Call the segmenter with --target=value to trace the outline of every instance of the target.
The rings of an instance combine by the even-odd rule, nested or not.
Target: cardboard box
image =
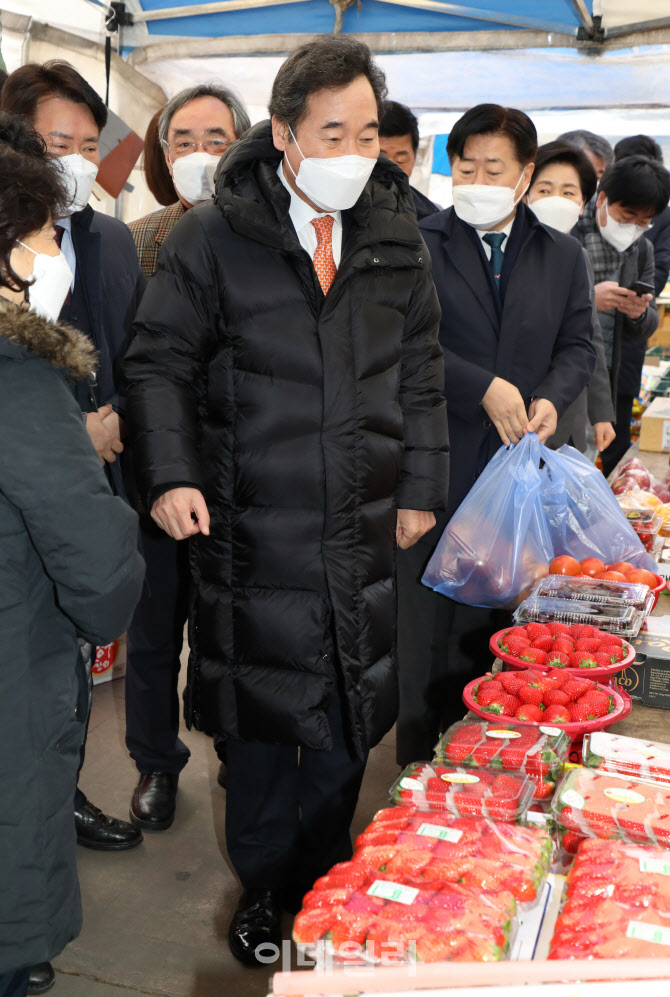
[[[629,642],[636,648],[636,657],[634,663],[621,672],[616,673],[615,682],[633,698],[641,701],[643,705],[666,709],[670,709],[670,633],[653,633],[643,629],[637,637]],[[645,626],[657,629],[665,629],[664,624],[668,617],[655,618],[651,617]]]
[[[653,401],[642,415],[639,444],[639,450],[657,452],[670,452],[670,398],[658,397]]]

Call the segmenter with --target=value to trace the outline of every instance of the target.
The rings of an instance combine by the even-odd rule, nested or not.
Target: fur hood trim
[[[0,335],[16,346],[23,347],[46,360],[56,368],[65,369],[70,379],[74,381],[88,379],[95,372],[97,361],[97,354],[92,344],[86,336],[71,326],[48,321],[23,306],[18,306],[0,297]]]

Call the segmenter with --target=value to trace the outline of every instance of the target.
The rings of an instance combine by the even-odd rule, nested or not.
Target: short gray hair
[[[247,112],[241,100],[232,90],[217,83],[208,83],[196,85],[181,91],[170,100],[161,113],[158,124],[158,135],[161,145],[167,144],[168,133],[171,120],[175,113],[187,104],[201,97],[213,97],[219,100],[227,106],[231,113],[236,136],[238,139],[252,126]]]
[[[562,141],[580,150],[590,152],[604,161],[606,167],[610,166],[614,161],[614,151],[611,145],[605,138],[587,130],[574,130],[562,134],[558,136],[557,141]]]

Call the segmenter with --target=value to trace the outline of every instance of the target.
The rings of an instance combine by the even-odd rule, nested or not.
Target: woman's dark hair
[[[573,167],[578,175],[583,200],[587,202],[591,200],[597,188],[597,178],[594,168],[584,153],[575,147],[559,141],[553,141],[539,147],[535,160],[535,169],[529,187],[529,192],[540,179],[544,169],[555,164],[564,164]]]
[[[105,127],[107,120],[107,108],[100,97],[74,67],[65,61],[53,60],[42,64],[32,63],[22,66],[9,75],[0,94],[0,109],[9,113],[22,115],[34,122],[39,102],[46,99],[55,97],[72,102],[86,105],[91,112],[99,132]]]
[[[409,107],[395,101],[388,101],[385,105],[384,112],[380,121],[379,136],[389,138],[410,135],[414,153],[416,153],[419,145],[419,132],[417,119]]]
[[[451,130],[447,144],[447,152],[450,162],[463,156],[466,140],[472,136],[502,134],[509,138],[515,148],[518,162],[524,166],[533,161],[537,150],[537,132],[531,119],[522,111],[512,108],[505,108],[496,104],[480,104],[468,110],[456,123]]]
[[[143,161],[145,176],[148,188],[159,203],[164,206],[172,205],[178,199],[159,139],[158,123],[163,109],[161,108],[153,116],[146,130],[144,142]]]
[[[288,125],[294,131],[307,112],[308,98],[313,94],[326,90],[336,90],[344,88],[361,76],[365,76],[370,83],[376,100],[378,115],[381,121],[387,92],[386,79],[382,70],[374,64],[370,50],[365,44],[345,35],[325,35],[300,47],[287,58],[280,68],[274,81],[269,106],[269,113]]]
[[[0,285],[15,290],[26,290],[32,279],[22,280],[11,267],[10,256],[17,243],[37,232],[55,218],[60,217],[69,198],[60,173],[54,167],[41,138],[25,119],[0,112]]]
[[[620,203],[624,208],[639,209],[650,209],[655,216],[661,213],[667,206],[670,199],[670,175],[662,164],[645,156],[635,155],[617,161],[605,171],[600,181],[599,190],[605,193],[609,204]]]
[[[614,146],[614,156],[617,161],[624,158],[635,155],[642,155],[659,162],[663,164],[663,154],[660,145],[650,136],[640,134],[622,139]]]

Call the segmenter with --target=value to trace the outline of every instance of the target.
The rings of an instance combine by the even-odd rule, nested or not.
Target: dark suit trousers
[[[288,890],[298,900],[332,865],[351,858],[350,825],[354,814],[367,758],[356,758],[348,750],[343,729],[341,701],[334,691],[327,713],[334,744],[330,751],[233,740],[227,740],[226,838],[229,857],[244,887]]]
[[[616,436],[614,440],[601,455],[604,474],[607,478],[631,446],[631,427],[632,409],[634,400],[633,396],[619,393],[617,397],[615,430]]]
[[[26,997],[30,971],[29,967],[2,975],[0,977],[0,997]]]
[[[145,585],[128,634],[128,658],[125,685],[126,709],[126,745],[140,772],[162,772],[179,773],[187,763],[191,753],[178,736],[180,709],[177,687],[184,628],[188,615],[188,589],[189,585],[188,542],[173,540],[158,527],[149,516],[140,516],[140,531],[142,550],[146,565]]]
[[[494,657],[488,646],[491,634],[511,623],[511,613],[504,611],[463,605],[435,592],[420,583],[433,547],[419,543],[406,550],[399,550],[397,556],[398,624],[398,653],[400,696],[400,708],[396,731],[396,753],[398,763],[403,766],[417,760],[430,760],[441,733],[453,723],[463,718],[467,710],[462,699],[463,688],[468,682],[490,670]]]

